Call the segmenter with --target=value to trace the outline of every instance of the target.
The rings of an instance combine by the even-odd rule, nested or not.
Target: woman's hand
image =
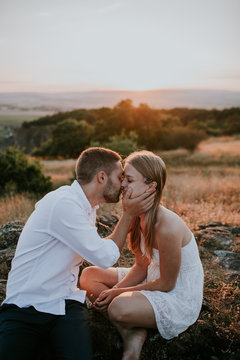
[[[93,304],[96,309],[101,311],[105,311],[113,299],[121,293],[120,289],[114,288],[115,289],[110,289],[102,291],[98,297]]]

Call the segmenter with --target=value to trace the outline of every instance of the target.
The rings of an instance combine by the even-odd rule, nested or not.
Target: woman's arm
[[[126,275],[116,286],[119,288],[126,288],[132,286],[134,286],[140,283],[146,278],[147,274],[147,269],[150,262],[150,261],[146,256],[142,255],[142,253],[139,248],[139,250],[135,253],[135,263]]]
[[[133,287],[126,289],[126,291],[149,290],[153,291],[154,290],[162,291],[166,292],[170,291],[174,288],[179,273],[181,262],[181,239],[180,235],[176,231],[172,231],[169,229],[165,232],[160,228],[156,233],[156,238],[158,246],[159,253],[160,267],[160,278],[151,281],[144,284]]]
[[[143,281],[147,275],[147,269],[150,261],[147,257],[143,255],[139,248],[135,255],[135,263],[124,278],[111,289],[102,291],[98,298],[94,303],[95,307],[99,310],[106,310],[106,308],[113,298],[120,294],[120,293],[128,290],[131,286],[131,288]]]
[[[174,287],[178,276],[181,263],[181,241],[178,232],[172,232],[169,230],[165,233],[159,230],[156,234],[160,260],[160,278],[148,282],[144,284],[132,286],[111,289],[102,292],[97,299],[97,303],[101,306],[105,304],[109,304],[113,298],[119,295],[124,292],[129,291],[134,291],[147,290],[154,291],[154,290],[166,292],[171,291]]]

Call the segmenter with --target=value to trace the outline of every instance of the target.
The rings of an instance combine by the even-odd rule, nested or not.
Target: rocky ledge
[[[150,330],[141,354],[141,360],[152,359],[150,360],[165,359],[176,360],[209,359],[213,360],[224,359],[232,360],[235,359],[240,359],[240,350],[236,350],[232,353],[227,351],[228,342],[224,343],[221,338],[217,334],[216,329],[205,319],[210,316],[213,311],[207,298],[204,298],[202,309],[199,320],[186,331],[174,339],[167,341],[161,338],[157,331]],[[240,227],[233,227],[219,223],[212,223],[205,225],[199,226],[199,229],[194,233],[200,249],[200,253],[207,252],[212,255],[211,259],[220,265],[226,275],[226,281],[236,280],[240,284],[240,260],[239,243]],[[89,306],[90,326],[91,324],[95,360],[104,360],[121,359],[122,349],[122,343],[117,331],[106,318]],[[17,221],[3,225],[0,229],[0,302],[4,299],[7,277],[15,251],[18,239],[24,225],[23,223]],[[97,228],[100,236],[104,237],[110,234],[114,228],[119,219],[115,216],[108,217],[102,216],[97,218]],[[132,259],[131,253],[125,248],[118,264],[122,266],[126,258]],[[52,358],[47,349],[43,348],[39,358],[46,360]],[[234,346],[234,349],[240,349],[240,342],[238,346]]]
[[[228,225],[224,225],[218,222],[199,226],[199,230],[195,232],[195,237],[198,243],[200,249],[207,249],[215,257],[215,261],[224,269],[226,270],[226,274],[229,274],[229,279],[233,279],[235,277],[238,281],[240,286],[240,236],[240,227],[232,227]]]

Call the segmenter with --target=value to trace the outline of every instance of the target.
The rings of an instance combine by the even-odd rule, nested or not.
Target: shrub
[[[91,146],[101,146],[115,151],[124,156],[128,156],[131,153],[137,150],[141,149],[138,145],[137,141],[138,137],[136,133],[134,132],[130,132],[127,136],[124,131],[119,135],[115,135],[110,137],[108,141],[104,143],[96,142],[91,142]]]
[[[0,195],[3,195],[7,193],[17,193],[28,192],[38,194],[44,194],[52,189],[52,184],[49,177],[43,175],[40,163],[36,161],[30,162],[27,157],[23,152],[12,147],[9,147],[6,151],[0,153],[0,171],[1,175],[0,180]]]
[[[240,133],[240,114],[234,114],[227,117],[226,122],[226,127],[223,131],[223,134],[230,135],[231,135],[235,134]]]
[[[164,150],[169,150],[173,149],[184,148],[190,151],[194,151],[202,140],[206,138],[206,134],[203,130],[199,130],[188,127],[175,127],[171,129],[160,128],[156,130],[155,134],[155,138],[153,144],[155,145],[155,149]]]
[[[206,135],[204,131],[191,128],[192,127],[177,127],[172,130],[170,138],[172,143],[169,149],[174,148],[184,148],[190,151],[194,151],[197,147],[200,142],[206,138]]]

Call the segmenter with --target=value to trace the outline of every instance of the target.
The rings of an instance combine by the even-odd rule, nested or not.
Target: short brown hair
[[[116,152],[109,149],[98,147],[92,147],[87,149],[82,152],[77,160],[75,169],[77,181],[82,185],[90,183],[97,172],[101,170],[105,171],[108,176],[110,175],[112,171],[116,166],[116,162],[121,161],[121,156]]]

